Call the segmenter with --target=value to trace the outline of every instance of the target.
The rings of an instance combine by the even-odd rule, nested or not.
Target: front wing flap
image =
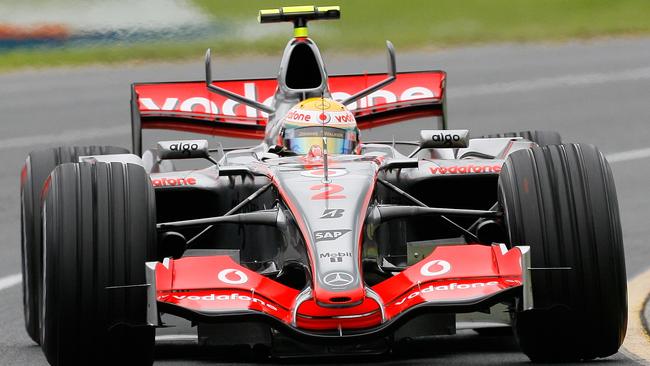
[[[367,288],[368,297],[358,306],[342,308],[328,308],[320,306],[310,299],[301,299],[301,292],[259,274],[240,265],[227,256],[187,257],[147,263],[147,276],[150,284],[149,299],[149,317],[151,325],[158,325],[158,311],[168,313],[203,322],[243,321],[257,319],[268,322],[277,328],[308,337],[343,337],[376,335],[387,331],[410,317],[423,312],[470,312],[489,307],[495,303],[521,296],[524,309],[532,308],[532,294],[529,271],[528,247],[516,247],[508,251],[504,245],[463,245],[437,247],[428,257],[377,285]]]

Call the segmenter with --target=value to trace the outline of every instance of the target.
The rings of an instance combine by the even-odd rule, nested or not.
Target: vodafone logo
[[[163,177],[161,178],[156,178],[152,179],[152,183],[153,187],[163,187],[184,186],[193,186],[197,184],[197,180],[193,177],[179,178],[171,178]]]
[[[330,122],[331,118],[329,114],[323,112],[319,114],[319,118],[320,122],[326,124]]]
[[[500,173],[502,167],[500,164],[488,165],[480,165],[468,164],[470,165],[457,166],[453,166],[429,167],[430,173],[435,175],[454,174],[460,174],[483,173]]]
[[[417,291],[411,293],[407,296],[403,297],[400,301],[395,302],[394,305],[401,305],[407,301],[417,297],[422,296],[428,293],[435,292],[457,292],[470,291],[477,288],[496,287],[500,284],[496,281],[491,281],[489,282],[463,283],[460,284],[455,282],[448,284],[436,286],[432,285]],[[429,301],[424,298],[423,299],[425,301]]]
[[[434,260],[426,263],[422,266],[420,270],[420,274],[424,276],[429,277],[441,275],[447,273],[451,270],[451,266],[449,262],[442,260]]]
[[[136,89],[140,110],[144,112],[165,111],[198,113],[249,118],[266,117],[266,113],[258,111],[237,101],[220,96],[206,93],[204,81],[185,83],[137,84]],[[439,72],[400,73],[397,80],[384,88],[376,91],[346,106],[350,111],[415,100],[441,98],[444,75]],[[213,81],[216,85],[220,86],[268,106],[272,106],[277,85],[277,80],[220,81]],[[332,99],[340,101],[348,98],[359,90],[383,79],[385,75],[352,75],[350,76],[330,76],[328,80]],[[308,117],[311,123],[321,121],[318,115]],[[338,122],[333,115],[330,123],[343,122],[343,117]],[[321,107],[317,104],[317,109],[328,109],[327,103]],[[307,116],[298,116],[303,122]],[[250,120],[239,123],[252,123]]]
[[[247,275],[241,271],[234,269],[224,269],[218,273],[218,278],[220,281],[228,284],[237,285],[247,283],[248,279]]]
[[[217,295],[213,293],[213,294],[201,296],[195,295],[163,295],[158,297],[158,301],[173,302],[184,301],[188,300],[193,301],[218,302],[224,302],[232,306],[238,302],[243,302],[256,303],[274,311],[278,311],[277,307],[258,298],[257,298],[236,293]]]

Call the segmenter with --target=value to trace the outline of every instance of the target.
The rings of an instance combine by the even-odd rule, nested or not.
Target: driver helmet
[[[282,128],[280,134],[281,144],[287,149],[299,155],[313,154],[317,152],[322,152],[323,146],[323,136],[327,138],[327,154],[352,154],[359,153],[359,131],[353,114],[342,104],[332,99],[316,97],[304,100],[292,107],[282,120]]]

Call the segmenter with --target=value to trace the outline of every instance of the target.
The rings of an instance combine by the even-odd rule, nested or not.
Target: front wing
[[[285,333],[302,338],[323,339],[342,339],[375,337],[384,335],[415,316],[427,312],[452,313],[470,312],[487,308],[499,302],[521,297],[524,310],[533,308],[528,247],[516,247],[508,251],[504,245],[464,245],[439,246],[426,258],[396,275],[366,290],[367,295],[364,301],[354,307],[334,308],[321,306],[311,299],[307,290],[301,292],[243,267],[227,256],[185,257],[177,260],[167,259],[163,262],[150,262],[146,264],[148,283],[153,284],[149,289],[149,324],[159,325],[159,312],[176,315],[198,322],[229,322],[262,321]]]

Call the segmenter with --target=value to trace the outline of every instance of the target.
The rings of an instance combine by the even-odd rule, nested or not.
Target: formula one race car
[[[289,21],[294,23],[294,36],[286,46],[277,79],[212,81],[208,50],[205,82],[137,83],[132,86],[132,153],[117,147],[65,147],[31,152],[21,173],[25,321],[29,335],[40,344],[50,364],[152,364],[156,328],[166,327],[171,316],[187,319],[196,328],[198,343],[207,346],[238,344],[267,348],[272,356],[382,353],[407,338],[455,333],[457,329],[512,325],[522,350],[532,361],[561,361],[591,359],[616,354],[626,332],[626,281],[620,220],[612,173],[603,155],[592,145],[562,143],[558,133],[537,131],[470,138],[467,130],[448,130],[445,109],[445,72],[439,71],[396,73],[394,49],[388,41],[389,74],[331,76],[326,73],[317,45],[306,35],[309,20],[340,18],[340,8],[305,6],[260,11],[261,23]],[[219,136],[261,139],[259,145],[247,148],[209,148],[207,140],[162,141],[154,148],[142,152],[142,129],[169,129]],[[419,141],[360,141],[359,130],[425,117],[437,124],[436,129],[421,131]],[[208,167],[184,170],[175,167],[187,159],[202,159]]]

